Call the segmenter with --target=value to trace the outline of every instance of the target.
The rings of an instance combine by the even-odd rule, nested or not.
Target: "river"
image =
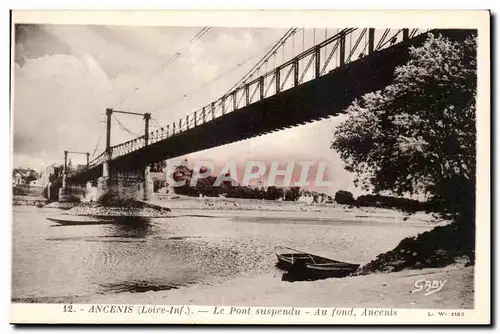
[[[369,224],[363,225],[332,221],[317,223],[296,218],[293,223],[285,219],[267,219],[219,217],[215,218],[184,216],[156,219],[140,223],[116,225],[60,226],[48,221],[46,217],[59,215],[62,210],[22,206],[13,206],[13,226],[12,301],[48,303],[89,302],[96,298],[122,294],[129,296],[149,291],[162,291],[195,285],[211,285],[242,276],[251,276],[276,271],[274,245],[285,245],[341,260],[364,264],[378,254],[396,246],[402,238],[419,233],[431,227],[419,224]],[[135,303],[128,299],[122,303]]]

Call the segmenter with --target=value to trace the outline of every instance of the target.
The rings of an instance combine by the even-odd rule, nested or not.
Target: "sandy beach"
[[[212,286],[195,286],[174,290],[158,292],[153,291],[127,296],[91,299],[93,303],[119,303],[126,299],[133,300],[135,304],[160,304],[235,306],[332,307],[416,308],[469,309],[474,307],[474,288],[473,283],[474,267],[463,268],[457,264],[439,269],[405,270],[400,272],[387,274],[379,273],[363,276],[327,279],[310,282],[292,282],[281,281],[274,275],[263,275],[255,277],[241,277],[227,282]],[[425,295],[426,291],[411,292],[417,289],[414,283],[420,280],[447,280],[442,289],[434,294]]]
[[[393,273],[378,273],[362,276],[329,279],[310,282],[293,282],[281,281],[280,272],[262,273],[244,272],[231,279],[213,284],[196,284],[166,291],[148,291],[140,294],[132,293],[115,296],[97,296],[88,301],[95,303],[119,303],[124,300],[133,300],[135,304],[162,304],[255,306],[350,307],[444,308],[473,308],[474,285],[473,287],[474,268],[456,264],[444,268],[413,270],[405,270]],[[385,225],[389,228],[402,224],[429,229],[440,224],[424,212],[409,216],[397,211],[374,208],[350,208],[329,204],[319,204],[311,205],[281,202],[237,199],[203,199],[179,197],[168,201],[157,199],[150,202],[151,204],[171,208],[174,217],[186,217],[229,218],[234,222],[272,223],[330,225],[334,220],[336,224]],[[441,291],[427,295],[422,291],[413,292],[416,288],[415,283],[420,280],[435,281],[446,281]],[[301,217],[296,217],[299,210]],[[393,240],[396,245],[400,240]]]

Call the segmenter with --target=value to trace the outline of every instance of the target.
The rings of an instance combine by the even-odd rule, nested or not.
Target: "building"
[[[30,181],[29,185],[32,187],[45,187],[46,183],[45,185],[42,179],[36,179],[38,180],[34,180]]]
[[[164,189],[162,190],[165,191],[166,183],[166,173],[164,172],[151,172],[150,175],[151,179],[153,182],[153,188],[154,192],[158,192],[160,189]]]
[[[12,185],[21,185],[25,184],[25,181],[21,172],[16,172],[14,175],[12,183],[14,184]]]
[[[49,165],[41,172],[40,178],[40,182],[39,185],[44,186],[44,187],[48,185],[54,177],[56,180],[60,171],[60,167],[58,163],[53,163]]]
[[[313,196],[311,195],[302,194],[297,200],[297,202],[309,204],[311,204],[314,200]]]

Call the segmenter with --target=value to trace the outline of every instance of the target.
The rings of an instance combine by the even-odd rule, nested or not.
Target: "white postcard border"
[[[52,11],[36,11],[22,10],[12,12],[12,23],[67,24],[150,25],[252,27],[287,27],[291,26],[323,28],[353,26],[368,27],[392,27],[445,28],[478,29],[478,35],[477,161],[476,232],[475,297],[473,310],[443,310],[397,309],[398,316],[384,317],[326,317],[321,319],[309,314],[317,309],[301,308],[301,316],[278,316],[270,318],[265,316],[249,315],[241,316],[219,315],[197,312],[202,309],[213,310],[214,306],[189,306],[195,313],[187,315],[165,317],[140,315],[136,313],[124,314],[89,313],[85,312],[92,305],[74,305],[84,311],[74,312],[63,312],[63,304],[31,304],[11,303],[11,323],[214,323],[272,323],[289,324],[293,323],[310,324],[385,324],[436,324],[484,324],[490,322],[490,270],[490,226],[491,222],[490,209],[490,20],[488,11],[330,11],[298,11],[294,10],[280,11],[143,11]],[[447,315],[432,316],[428,314],[445,311]],[[463,312],[464,316],[452,316],[453,312]],[[357,313],[364,309],[355,309]],[[328,307],[327,313],[333,309]]]

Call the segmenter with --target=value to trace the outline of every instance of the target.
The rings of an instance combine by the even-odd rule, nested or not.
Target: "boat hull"
[[[313,280],[334,277],[338,278],[347,276],[355,272],[359,268],[358,264],[349,263],[333,260],[315,255],[298,251],[294,253],[276,253],[278,261],[277,266],[280,268],[288,271],[288,277],[293,277],[297,280]]]
[[[46,219],[50,221],[54,222],[60,225],[74,226],[77,225],[93,225],[110,224],[114,222],[110,219],[106,219],[94,217],[84,216],[72,216],[68,215],[66,216],[63,215],[55,217],[47,217]]]

